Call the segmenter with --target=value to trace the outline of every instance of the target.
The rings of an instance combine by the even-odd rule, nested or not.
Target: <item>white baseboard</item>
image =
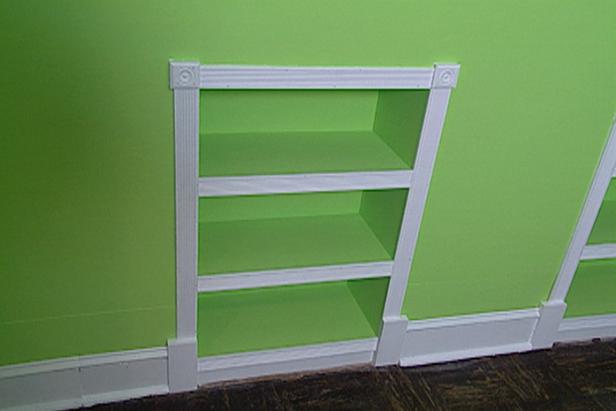
[[[589,340],[595,338],[603,338],[616,337],[616,314],[611,314],[607,315],[601,315],[572,318],[565,318],[561,323],[558,329],[556,340],[558,342],[568,342]]]
[[[208,357],[199,359],[198,370],[199,384],[204,384],[221,381],[250,378],[254,377],[330,368],[371,362],[377,345],[377,338],[365,339],[287,348]]]
[[[530,342],[533,349],[544,349],[551,348],[556,339],[557,333],[567,307],[565,302],[556,300],[544,302],[539,309],[539,318],[532,335]]]
[[[490,313],[414,321],[409,321],[402,350],[400,364],[404,366],[418,365],[491,355],[528,351],[533,348],[530,342],[534,330],[540,316],[539,309],[529,309],[504,312]]]
[[[0,409],[17,410],[52,410],[72,408],[159,394],[168,393],[167,368],[167,348],[163,347],[67,358],[0,367]]]

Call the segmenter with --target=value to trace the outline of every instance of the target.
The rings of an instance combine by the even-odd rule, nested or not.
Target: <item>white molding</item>
[[[612,178],[616,178],[616,168],[614,168],[612,176]]]
[[[605,338],[616,337],[616,314],[610,314],[608,315],[600,315],[569,318],[565,318],[561,323],[558,329],[558,333],[556,339],[557,342],[568,342],[590,340],[596,338]]]
[[[197,280],[198,226],[198,170],[199,148],[199,89],[195,87],[199,81],[199,63],[184,63],[170,62],[170,80],[174,96],[175,173],[176,263],[176,340],[169,345],[172,355],[168,375],[171,380],[169,384],[173,391],[183,391],[196,387],[196,342],[193,347],[185,342],[192,340],[196,341]]]
[[[343,191],[377,189],[404,188],[410,188],[413,170],[400,170],[396,171],[360,172],[298,174],[230,177],[199,177],[199,196],[203,197],[288,193],[317,192]]]
[[[605,243],[607,244],[602,244],[586,245],[583,250],[581,260],[588,260],[603,259],[616,258],[616,243]]]
[[[162,347],[147,349],[73,357],[14,365],[0,367],[0,408],[13,410],[24,409],[30,410],[35,409],[46,410],[71,408],[158,394],[168,393],[167,366],[167,349]]]
[[[377,366],[391,365],[396,364],[399,362],[405,335],[408,323],[408,318],[405,316],[401,316],[397,317],[384,317],[382,323],[378,344],[374,359],[374,365]]]
[[[379,262],[309,267],[225,274],[200,275],[198,281],[198,292],[204,292],[256,288],[283,285],[301,284],[358,279],[390,277],[393,263],[389,261]]]
[[[197,388],[197,339],[195,338],[174,339],[168,341],[168,371],[169,391],[173,393],[193,390]]]
[[[260,376],[323,369],[371,362],[373,354],[377,344],[377,338],[365,339],[278,349],[199,358],[199,384],[205,384],[213,382],[249,378]]]
[[[432,88],[455,88],[457,84],[460,66],[456,64],[436,64],[435,67],[434,74],[432,82]]]
[[[586,245],[593,226],[598,214],[601,204],[606,193],[616,165],[616,123],[613,123],[611,131],[605,149],[602,155],[582,211],[577,224],[575,231],[559,273],[550,295],[550,300],[561,301],[565,300],[583,251]]]
[[[400,364],[404,366],[417,365],[506,353],[527,351],[532,349],[530,339],[539,317],[539,309],[528,309],[503,312],[498,312],[423,320],[409,322],[407,328],[402,350]]]
[[[553,344],[556,338],[559,326],[563,318],[567,305],[562,301],[549,301],[543,303],[539,310],[539,319],[536,325],[530,340],[533,349],[541,349],[550,348]]]
[[[198,89],[200,84],[200,66],[198,62],[178,62],[170,61],[170,89]]]
[[[176,229],[176,328],[177,338],[194,338],[196,334],[197,259],[198,191],[197,187],[198,179],[198,140],[199,118],[199,89],[175,89],[174,94],[175,118],[174,122],[175,132]]]
[[[406,203],[395,255],[394,265],[387,295],[383,317],[396,317],[400,315],[406,291],[413,258],[421,224],[441,135],[446,116],[451,89],[447,88],[431,89],[429,96],[416,158],[413,176]]]
[[[383,67],[300,67],[266,66],[202,65],[200,72],[200,88],[205,89],[428,89],[432,86],[433,68]]]

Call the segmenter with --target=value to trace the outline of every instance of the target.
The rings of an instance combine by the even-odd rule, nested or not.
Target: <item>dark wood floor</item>
[[[389,367],[376,369],[368,366],[343,369],[328,372],[300,374],[205,387],[191,393],[160,396],[93,407],[96,411],[111,410],[298,410],[585,410],[616,410],[616,339],[579,344],[559,345],[551,350],[484,358],[411,368]]]

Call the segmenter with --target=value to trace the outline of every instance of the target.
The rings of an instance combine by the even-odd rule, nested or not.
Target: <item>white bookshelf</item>
[[[177,338],[169,342],[169,374],[171,391],[190,390],[201,383],[268,374],[336,366],[371,361],[378,365],[398,362],[403,336],[402,324],[406,325],[406,319],[400,314],[428,190],[451,92],[457,83],[459,64],[441,64],[423,68],[318,67],[210,66],[194,62],[171,61],[170,66],[170,85],[174,95],[176,192],[176,260]],[[274,90],[429,90],[413,167],[408,169],[335,172],[294,173],[263,175],[199,176],[200,90]],[[294,267],[235,272],[222,272],[211,275],[198,275],[199,243],[199,199],[299,193],[318,193],[402,189],[407,190],[395,252],[390,260]],[[235,290],[258,290],[265,287],[326,283],[384,277],[389,279],[382,317],[381,331],[377,337],[235,353],[198,358],[197,301],[200,293],[214,293]]]

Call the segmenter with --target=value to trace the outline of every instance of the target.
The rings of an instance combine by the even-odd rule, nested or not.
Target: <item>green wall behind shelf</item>
[[[197,59],[204,63],[308,65],[430,66],[433,62],[458,62],[463,65],[445,126],[404,309],[412,319],[536,306],[546,297],[560,265],[604,143],[616,105],[615,3],[610,0],[583,2],[568,0],[521,1],[375,0],[152,1],[6,0],[0,2],[0,47],[3,56],[0,77],[0,184],[2,188],[0,252],[0,364],[72,355],[163,345],[174,333],[174,242],[172,96],[168,88],[167,59]]]

